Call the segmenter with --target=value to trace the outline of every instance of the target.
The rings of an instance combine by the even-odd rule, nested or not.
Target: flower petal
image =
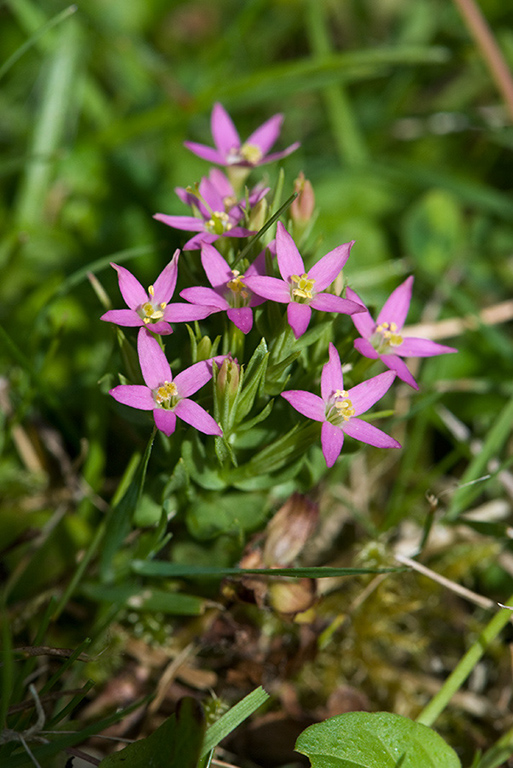
[[[210,284],[215,288],[224,285],[233,278],[233,273],[226,261],[213,245],[206,243],[202,245],[201,254],[201,261]]]
[[[301,146],[300,142],[295,142],[284,150],[274,153],[270,154],[266,156],[260,161],[259,165],[266,163],[270,163],[283,158],[289,155]]]
[[[311,307],[321,311],[332,312],[336,312],[350,315],[364,311],[364,308],[359,304],[353,301],[328,293],[320,293],[315,295],[313,299],[309,302]]]
[[[204,319],[212,313],[212,307],[208,306],[201,306],[176,302],[168,305],[164,311],[164,320],[171,322],[187,322]]]
[[[239,149],[241,144],[239,135],[231,118],[224,108],[220,103],[215,103],[212,111],[211,120],[211,130],[215,145],[220,153],[225,159],[231,149]]]
[[[297,411],[308,418],[322,422],[325,420],[325,405],[323,401],[319,396],[304,390],[289,390],[281,393],[281,394]]]
[[[135,310],[129,309],[123,309],[119,310],[110,310],[103,314],[100,319],[109,322],[113,322],[120,326],[129,327],[135,327],[140,326],[143,324],[142,320]]]
[[[251,331],[253,324],[253,314],[250,307],[232,308],[230,307],[227,311],[227,316],[245,335]]]
[[[287,307],[287,314],[288,322],[294,333],[295,338],[298,339],[306,331],[310,321],[311,315],[311,309],[309,305],[305,304],[300,304],[296,302],[290,302]]]
[[[117,271],[118,275],[119,288],[125,302],[130,309],[134,310],[142,304],[148,301],[148,294],[141,284],[130,271],[123,267],[112,263],[111,266]]]
[[[179,401],[175,408],[175,412],[178,417],[198,430],[206,434],[218,435],[222,435],[222,430],[213,417],[208,414],[206,410],[192,400],[188,399],[184,399]]]
[[[183,145],[197,156],[209,163],[215,163],[218,165],[226,165],[225,159],[222,154],[212,147],[209,147],[205,144],[199,144],[194,141],[184,141]]]
[[[153,216],[153,218],[171,227],[182,230],[199,232],[204,230],[204,221],[195,217],[189,216],[181,216],[167,215],[158,213]]]
[[[182,250],[186,251],[191,250],[195,250],[201,248],[204,243],[211,243],[217,240],[220,236],[216,234],[203,231],[195,235],[184,244]]]
[[[330,342],[329,347],[329,361],[323,367],[321,377],[321,393],[323,401],[326,403],[333,394],[338,390],[343,390],[343,376],[339,354],[334,345]]]
[[[389,389],[395,377],[394,371],[387,371],[369,379],[351,388],[348,392],[348,396],[355,410],[355,415],[357,416],[365,412],[381,398]]]
[[[139,361],[144,380],[148,387],[153,390],[167,381],[172,382],[172,375],[170,367],[164,352],[155,338],[142,327],[138,334],[137,346],[138,348]]]
[[[142,410],[153,410],[155,407],[155,402],[151,391],[148,387],[141,385],[118,385],[109,391],[109,394],[118,402],[131,407]]]
[[[310,278],[315,279],[316,283],[315,288],[316,291],[322,291],[330,285],[337,277],[343,268],[349,256],[351,248],[355,241],[351,241],[337,247],[318,260],[316,264],[308,272]]]
[[[283,114],[276,114],[265,122],[249,136],[245,143],[249,145],[253,145],[260,148],[264,156],[268,153],[269,149],[273,146],[279,136],[284,118]]]
[[[209,162],[221,165],[225,165],[225,157],[217,150],[209,146],[194,142],[189,141],[185,141],[184,146],[199,157]]]
[[[431,340],[412,337],[404,337],[403,342],[396,350],[396,354],[402,357],[428,357],[443,354],[454,353],[458,351],[457,349],[437,343]]]
[[[246,277],[244,281],[248,288],[253,292],[266,299],[282,303],[290,303],[290,289],[287,283],[277,278],[266,276],[255,275]]]
[[[175,377],[174,382],[181,398],[186,398],[197,391],[212,378],[212,362],[203,360],[198,362],[183,370]]]
[[[157,428],[168,436],[170,436],[176,430],[176,415],[173,411],[161,408],[158,408],[153,411],[154,418]]]
[[[293,275],[301,275],[305,273],[305,269],[303,260],[291,236],[280,221],[277,225],[276,247],[278,264],[280,273],[283,279],[286,283],[290,283],[290,277]]]
[[[384,322],[395,322],[399,331],[402,329],[408,313],[411,301],[412,289],[414,279],[411,275],[397,288],[392,293],[386,301],[378,316],[376,323],[378,325]]]
[[[346,295],[347,298],[360,304],[364,307],[365,311],[355,314],[352,318],[354,325],[362,337],[367,339],[370,338],[375,331],[376,324],[366,306],[356,292],[349,288],[346,288]]]
[[[200,196],[204,201],[210,211],[224,212],[225,208],[223,196],[219,190],[209,177],[202,177],[199,187]]]
[[[329,422],[325,422],[322,426],[321,437],[322,451],[328,468],[332,467],[340,454],[344,440],[344,432],[339,428]]]
[[[219,169],[214,168],[209,171],[209,178],[211,182],[218,191],[222,198],[231,197],[235,196],[234,190],[227,176]]]
[[[385,365],[391,370],[396,372],[398,377],[417,391],[419,388],[413,376],[409,370],[405,362],[396,354],[389,354],[387,355],[380,355],[380,358]]]
[[[379,355],[376,351],[371,342],[364,338],[358,338],[354,340],[354,347],[364,356],[371,359],[378,359]]]
[[[177,278],[178,260],[181,251],[177,249],[174,254],[172,259],[166,267],[165,267],[157,278],[154,284],[154,302],[158,304],[163,303],[169,303],[173,295],[176,285]]]
[[[180,296],[186,300],[195,304],[203,306],[215,307],[220,310],[226,310],[230,306],[228,302],[212,288],[200,286],[196,286],[184,289],[180,292]]]
[[[345,422],[342,428],[346,434],[358,440],[380,448],[401,448],[401,444],[397,441],[373,425],[356,418],[352,418]]]
[[[169,335],[174,332],[168,322],[162,320],[150,324],[151,332],[160,336]]]

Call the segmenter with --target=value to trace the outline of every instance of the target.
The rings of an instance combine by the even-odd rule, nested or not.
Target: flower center
[[[292,299],[301,303],[305,303],[305,300],[313,299],[313,288],[315,283],[315,279],[310,279],[307,273],[300,276],[296,275],[291,275],[292,286],[291,295]]]
[[[234,226],[230,223],[228,214],[226,212],[214,211],[209,220],[205,222],[205,231],[218,235],[221,235],[230,230]]]
[[[373,345],[378,352],[383,353],[395,347],[399,347],[403,342],[403,337],[397,332],[398,328],[395,322],[384,322],[377,325],[372,340]]]
[[[176,385],[172,382],[166,381],[154,391],[154,397],[156,404],[166,409],[171,409],[176,405],[180,398],[179,397]]]
[[[164,315],[164,310],[166,306],[166,302],[161,302],[155,306],[152,300],[141,305],[139,312],[144,324],[147,325],[161,320]],[[148,289],[148,294],[150,299],[154,299],[154,286],[150,285]]]
[[[256,146],[256,145],[244,143],[240,150],[240,155],[242,159],[246,161],[252,165],[256,165],[263,157],[263,153],[260,147]]]
[[[336,390],[328,405],[326,417],[329,422],[338,427],[355,415],[355,409],[350,399],[348,399],[348,392],[345,390]]]
[[[233,278],[227,282],[227,288],[231,291],[231,295],[229,298],[232,307],[237,308],[246,306],[246,302],[250,297],[250,293],[243,281],[245,276],[240,274],[239,270],[233,268],[232,272]]]

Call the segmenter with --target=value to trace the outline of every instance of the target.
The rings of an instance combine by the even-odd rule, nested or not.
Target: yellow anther
[[[343,418],[344,421],[348,421],[351,417],[355,415],[355,410],[352,403],[349,399],[342,399],[340,400],[336,400],[334,404],[339,416]]]
[[[159,305],[162,310],[165,309],[166,305],[166,302],[161,302],[160,305]]]
[[[385,352],[387,347],[395,347],[400,346],[403,342],[403,338],[398,332],[398,325],[394,322],[384,322],[376,326],[376,331],[381,337],[377,349],[381,352]]]
[[[229,221],[228,213],[216,211],[212,213],[212,217],[205,223],[206,230],[214,234],[220,235],[232,229],[233,225]]]
[[[244,295],[245,291],[244,292],[245,284],[243,283],[244,275],[239,274],[241,273],[237,270],[235,268],[232,272],[233,278],[227,283],[227,287],[232,291],[247,299],[247,292],[245,297]]]
[[[249,163],[253,165],[257,164],[261,160],[263,156],[263,152],[258,146],[246,143],[241,146],[240,153],[241,158],[245,160]]]
[[[302,275],[292,275],[291,278],[292,282],[297,286],[292,289],[292,296],[307,299],[313,298],[313,288],[315,283],[315,279],[309,279],[307,272]]]
[[[148,288],[148,294],[153,298],[155,293],[154,286],[152,285],[151,284]]]
[[[165,302],[160,304],[161,309],[155,309],[152,303],[148,302],[141,306],[141,309],[144,315],[142,319],[145,324],[147,324],[153,320],[160,320],[164,314],[163,310],[166,306]]]
[[[176,385],[172,382],[167,382],[167,381],[157,389],[155,395],[155,400],[157,404],[161,405],[165,405],[172,404],[172,400],[178,396],[178,391]]]

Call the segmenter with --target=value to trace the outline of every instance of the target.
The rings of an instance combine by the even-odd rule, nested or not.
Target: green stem
[[[512,612],[505,607],[496,613],[464,656],[438,692],[420,714],[416,721],[430,727],[446,707],[453,696],[461,687],[488,647],[512,618]],[[513,605],[513,594],[506,604]]]

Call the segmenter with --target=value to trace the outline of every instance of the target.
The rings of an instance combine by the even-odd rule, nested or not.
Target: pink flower
[[[381,359],[389,369],[395,371],[400,379],[414,388],[418,389],[417,383],[401,357],[427,357],[456,352],[455,348],[439,344],[430,340],[410,337],[403,337],[401,333],[410,305],[414,278],[410,276],[397,288],[392,293],[386,301],[375,323],[364,304],[365,311],[352,318],[355,326],[362,337],[354,341],[355,348],[365,357],[373,359]],[[358,295],[348,287],[347,294],[350,298],[363,304]]]
[[[237,269],[232,269],[213,245],[203,243],[201,253],[201,261],[212,288],[198,286],[187,288],[181,291],[180,296],[193,304],[208,308],[211,313],[226,311],[229,319],[246,335],[251,329],[253,324],[252,308],[262,303],[266,300],[259,297],[246,287],[246,278],[252,275],[262,275],[265,271],[265,250],[261,253],[242,275]]]
[[[184,145],[199,157],[216,164],[226,166],[233,166],[254,167],[283,158],[299,147],[298,141],[283,151],[271,154],[267,154],[278,138],[283,120],[283,114],[277,114],[272,117],[251,134],[247,141],[242,144],[238,133],[229,115],[220,103],[215,103],[211,118],[211,129],[216,149],[198,143],[186,141]]]
[[[121,326],[136,327],[140,326],[145,327],[157,334],[167,335],[173,332],[169,322],[187,322],[205,318],[209,312],[187,304],[170,303],[176,286],[178,258],[181,251],[177,250],[171,261],[160,274],[154,284],[149,286],[147,291],[129,270],[112,262],[111,266],[117,271],[120,291],[129,309],[109,310],[101,316],[102,320],[115,323]]]
[[[167,359],[157,340],[143,328],[138,333],[138,353],[142,374],[146,385],[118,385],[109,391],[116,401],[134,408],[144,410],[152,410],[157,428],[169,436],[175,431],[177,417],[181,419],[203,433],[221,436],[222,431],[216,421],[200,405],[188,398],[212,378],[212,360],[201,361],[180,372],[174,379]],[[226,356],[212,358],[220,365]]]
[[[246,237],[256,232],[238,226],[238,222],[244,217],[244,208],[242,204],[238,204],[232,186],[223,173],[215,169],[209,176],[202,179],[199,185],[198,195],[181,188],[176,188],[176,192],[182,201],[196,209],[198,216],[167,215],[159,213],[154,215],[155,219],[167,225],[181,230],[199,232],[184,245],[184,250],[193,250],[198,248],[204,243],[212,243],[220,237]],[[268,189],[259,188],[250,195],[250,205],[255,205],[266,193]]]
[[[384,448],[401,448],[399,443],[376,427],[356,417],[365,412],[387,392],[395,377],[394,372],[386,372],[365,381],[346,391],[343,387],[343,377],[339,355],[333,344],[329,344],[329,362],[324,365],[321,377],[321,397],[302,390],[285,391],[281,394],[298,412],[311,419],[322,422],[321,442],[323,454],[328,467],[333,466],[341,451],[345,434],[374,446]]]
[[[322,311],[351,314],[365,310],[361,304],[323,291],[335,280],[347,261],[353,242],[341,245],[322,257],[307,273],[301,256],[292,238],[279,221],[277,226],[276,249],[278,265],[282,279],[266,276],[251,276],[246,279],[246,285],[257,294],[269,300],[288,304],[287,311],[288,322],[297,340],[305,331],[310,321],[312,308]]]

